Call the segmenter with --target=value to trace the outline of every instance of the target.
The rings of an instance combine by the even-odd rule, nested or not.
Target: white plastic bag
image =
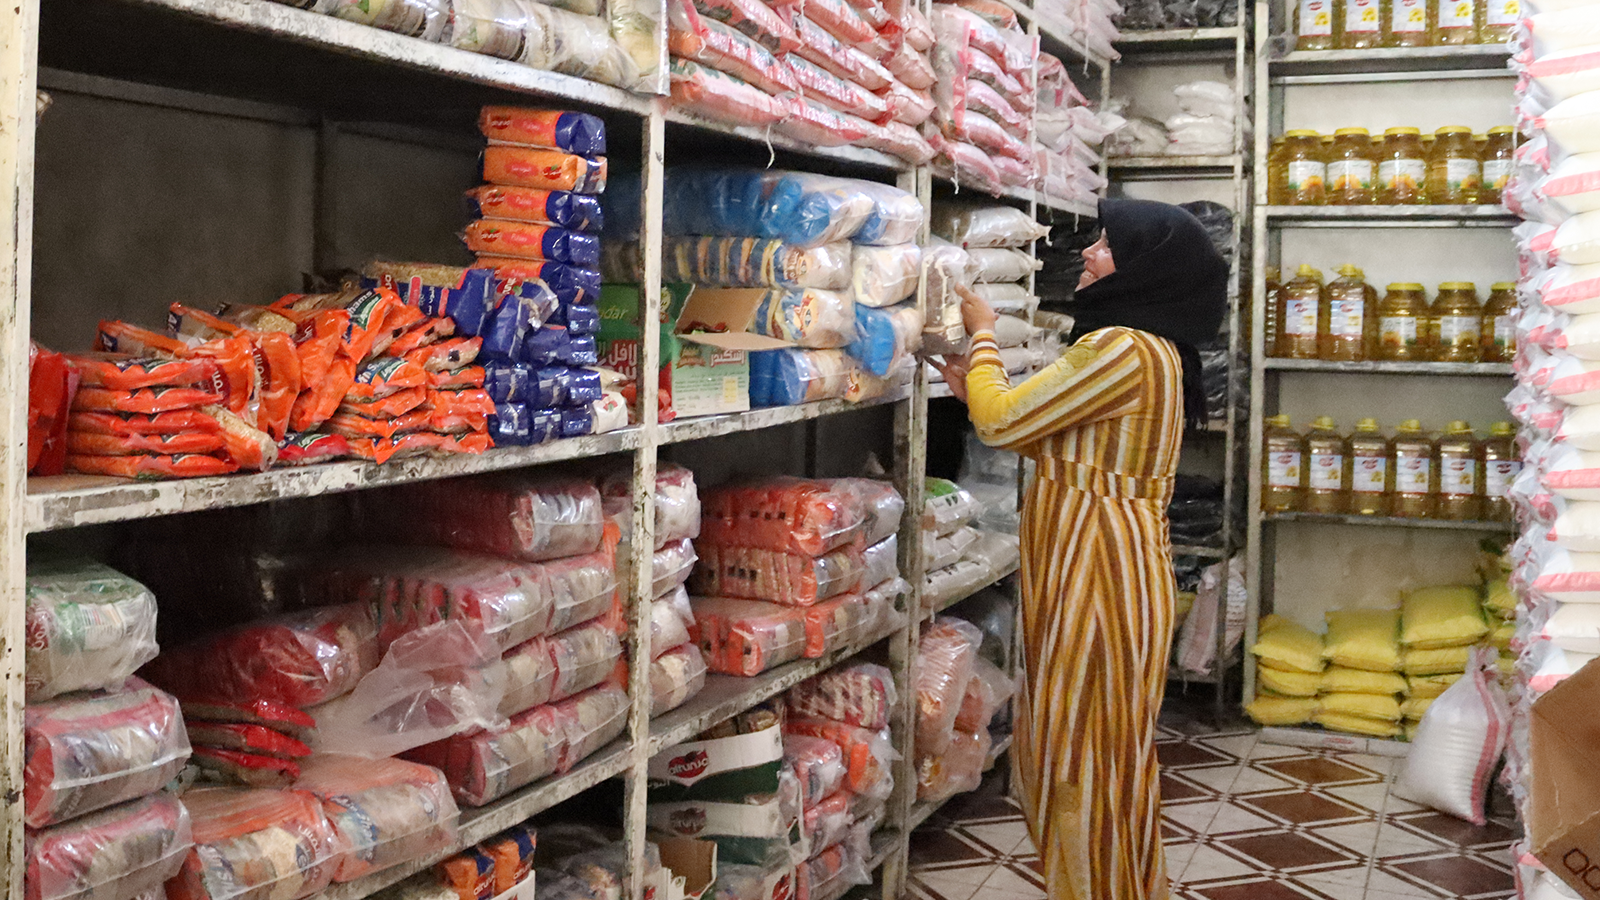
[[[1486,824],[1485,805],[1490,779],[1505,749],[1510,721],[1510,708],[1496,676],[1495,652],[1489,648],[1476,649],[1466,675],[1431,704],[1418,727],[1407,763],[1393,790],[1395,796],[1431,807],[1479,826]]]

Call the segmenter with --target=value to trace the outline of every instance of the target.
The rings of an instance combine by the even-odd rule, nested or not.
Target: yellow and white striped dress
[[[983,442],[1028,456],[1038,465],[1021,517],[1024,676],[1015,746],[1024,811],[1042,859],[1051,900],[1165,900],[1169,895],[1161,837],[1155,727],[1165,685],[1175,594],[1166,508],[1170,499],[1183,428],[1181,363],[1175,345],[1142,331],[1112,326],[1086,335],[1043,371],[1012,389],[991,334],[974,336],[967,380],[970,416]]]

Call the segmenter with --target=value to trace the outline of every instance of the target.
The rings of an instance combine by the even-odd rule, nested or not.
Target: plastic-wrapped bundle
[[[831,794],[805,810],[803,818],[803,831],[811,848],[830,848],[847,838],[852,819],[850,807],[850,792],[841,790]],[[813,850],[813,856],[819,855]]]
[[[840,112],[818,102],[803,97],[795,100],[791,116],[774,127],[776,132],[798,141],[821,147],[841,146],[852,144],[866,136],[871,125],[867,120],[847,113]]]
[[[861,507],[864,517],[862,540],[867,544],[876,544],[891,537],[898,532],[905,508],[904,499],[889,481],[875,478],[839,478],[826,480],[825,484],[832,490],[844,492],[854,497]]]
[[[917,710],[916,745],[918,755],[938,755],[949,747],[956,718],[960,711],[983,637],[976,627],[960,619],[941,617],[925,627],[919,644],[915,683]]]
[[[27,702],[36,703],[70,691],[114,688],[156,656],[156,598],[142,584],[108,567],[85,560],[31,561],[25,579],[26,613],[25,682]]]
[[[965,248],[1020,248],[1035,240],[1048,237],[1049,229],[1033,220],[1023,211],[1010,207],[993,206],[943,205],[936,210],[932,223],[933,232],[941,237]]]
[[[897,698],[892,674],[886,667],[864,663],[857,663],[836,668],[803,682],[785,696],[785,703],[790,712],[797,716],[829,719],[876,732],[887,726]]]
[[[923,533],[923,543],[925,558],[925,566],[928,571],[936,571],[953,565],[962,560],[967,550],[977,542],[979,535],[975,528],[961,527],[945,535],[937,535],[929,530]]]
[[[592,158],[550,150],[508,145],[489,145],[483,152],[483,179],[492,184],[548,190],[559,190],[585,194],[596,194],[605,191],[608,168],[604,157]]]
[[[551,149],[587,156],[604,155],[607,150],[605,124],[602,118],[583,112],[488,105],[480,110],[478,125],[481,134],[491,142]],[[598,9],[585,11],[591,14],[597,13]],[[561,6],[571,8],[567,3]]]
[[[960,793],[976,790],[982,782],[982,773],[992,742],[987,729],[975,734],[954,732],[945,749],[937,753],[918,754],[918,802],[939,802]]]
[[[556,665],[546,638],[540,635],[506,651],[502,658],[500,679],[505,683],[505,692],[500,707],[501,714],[510,717],[550,702],[556,675]]]
[[[862,585],[869,587],[874,587],[899,577],[898,562],[898,537],[892,536],[867,547],[863,554],[863,564]]]
[[[998,195],[1003,185],[1002,174],[989,154],[969,142],[946,139],[940,133],[931,133],[930,142],[940,154],[934,162],[936,171],[942,176],[956,182],[958,187],[969,186]]]
[[[671,93],[674,107],[709,120],[739,126],[764,126],[776,124],[792,113],[793,103],[789,97],[771,95],[732,76],[688,60],[672,57],[670,65]]]
[[[1043,266],[1042,262],[1019,250],[996,248],[982,248],[968,250],[974,269],[974,280],[981,283],[1019,282]]]
[[[785,765],[794,771],[801,786],[802,805],[809,809],[842,788],[847,773],[842,751],[836,743],[822,738],[785,734],[783,741]]]
[[[690,585],[700,595],[758,599],[790,606],[810,606],[822,600],[860,588],[864,565],[861,550],[851,545],[820,557],[748,547],[727,547],[703,542],[699,545],[700,561]]]
[[[662,281],[719,287],[779,287],[842,290],[850,287],[851,244],[843,241],[808,249],[760,238],[667,235],[663,238]],[[637,242],[608,241],[602,248],[602,269],[607,281],[631,283],[640,280],[643,271]]]
[[[450,15],[443,42],[457,48],[510,60],[518,58],[522,52],[526,22],[526,15],[522,8],[526,0],[452,0]]]
[[[692,644],[683,644],[657,656],[650,666],[651,696],[651,716],[657,716],[676,708],[696,696],[704,687],[708,671],[705,660],[699,648]]]
[[[773,51],[779,53],[785,53],[795,49],[802,43],[784,17],[760,0],[694,0],[695,10],[703,16],[725,23],[754,38]]]
[[[433,42],[439,41],[444,33],[450,12],[449,4],[438,0],[403,0],[381,4],[362,3],[357,0],[314,0],[314,4],[302,3],[314,12]]]
[[[550,261],[586,268],[595,268],[599,262],[599,243],[594,235],[549,225],[505,219],[475,219],[468,223],[463,233],[463,240],[469,250],[478,254]]]
[[[959,731],[975,734],[988,728],[989,723],[1015,690],[1015,684],[1002,670],[987,659],[980,657],[975,662],[974,673],[970,681],[955,723],[955,728]]]
[[[704,514],[701,537],[706,544],[753,547],[818,556],[856,541],[865,527],[865,514],[857,494],[821,481],[781,476],[745,485],[720,487],[707,492],[702,499]]]
[[[40,828],[156,792],[180,772],[191,751],[177,700],[133,678],[125,690],[113,693],[76,695],[26,706],[25,716],[24,822],[31,828]]]
[[[524,5],[528,18],[524,48],[518,61],[531,67],[592,80],[624,88],[634,87],[640,80],[639,67],[613,37],[611,22],[597,15],[584,15],[535,2]]]
[[[935,108],[934,102],[927,92],[918,92],[911,89],[897,79],[891,77],[889,85],[875,92],[885,100],[888,106],[891,120],[914,128],[923,124],[933,115]]]
[[[680,587],[654,599],[651,605],[651,652],[653,657],[658,657],[671,650],[691,641],[689,630],[695,619],[687,591]]]
[[[193,844],[190,814],[174,794],[160,793],[42,830],[24,832],[24,900],[125,900],[151,890],[159,894],[163,883],[177,874]]]
[[[324,814],[320,802],[311,794],[293,791],[217,787],[192,789],[184,794],[183,803],[191,816],[195,846],[184,860],[180,873],[166,884],[168,900],[299,900],[323,889],[330,883],[340,856],[341,839]]]
[[[754,315],[751,330],[755,333],[787,340],[807,349],[837,349],[849,345],[855,336],[855,304],[850,294],[816,289],[774,289],[765,293]]]
[[[553,660],[556,675],[552,685],[551,701],[563,700],[604,681],[624,654],[622,644],[615,630],[603,619],[596,619],[548,637],[546,642]]]
[[[620,735],[626,729],[629,701],[625,689],[618,684],[607,682],[564,701],[553,705],[566,723],[567,742],[559,771],[566,772]]]
[[[860,306],[856,307],[857,338],[848,348],[849,355],[860,361],[864,368],[872,374],[881,377],[887,376],[901,360],[920,348],[925,315],[912,302],[882,309]]]
[[[653,595],[659,597],[678,586],[684,584],[690,576],[698,558],[692,541],[686,539],[681,541],[669,544],[656,552],[652,563]]]
[[[886,101],[860,85],[842,78],[823,68],[795,54],[789,54],[788,63],[805,96],[831,109],[870,119],[877,119],[885,115],[888,109]]]
[[[741,79],[758,89],[774,95],[799,91],[799,84],[786,62],[778,58],[770,49],[751,37],[726,24],[707,17],[700,16],[690,0],[672,0],[669,4],[669,48],[673,56],[705,65]]]
[[[294,789],[315,795],[343,844],[333,876],[335,881],[347,882],[396,865],[443,851],[454,845],[459,814],[448,785],[438,769],[390,758],[320,756],[306,762]]]
[[[861,146],[894,156],[912,165],[923,165],[934,158],[935,150],[914,127],[896,119],[875,124],[869,129],[867,134],[857,143]]]
[[[785,406],[845,397],[849,393],[851,373],[854,367],[850,357],[842,350],[777,349],[765,351],[755,351],[750,354],[751,368],[750,400],[753,406]]]
[[[379,662],[378,632],[366,605],[354,603],[274,618],[239,628],[163,653],[143,671],[153,682],[181,697],[244,702],[259,699],[274,700],[298,707],[312,706],[345,694]]]
[[[886,796],[892,791],[892,775],[889,764],[897,757],[886,729],[877,731],[857,727],[829,719],[797,717],[786,721],[783,727],[786,735],[792,734],[822,738],[838,744],[842,751],[847,769],[845,788],[855,795]]]
[[[844,0],[820,0],[816,3],[789,4],[802,10],[809,19],[846,43],[856,45],[868,44],[879,39],[879,35],[860,13]]]
[[[917,291],[922,261],[921,248],[914,244],[897,244],[880,247],[858,246],[853,254],[851,284],[855,303],[859,306],[879,308],[896,304],[912,296]]]
[[[417,543],[430,543],[534,562],[593,552],[600,546],[605,523],[599,491],[591,481],[567,477],[512,475],[486,478],[466,478],[424,483],[385,493],[376,498],[367,523],[378,531]]]
[[[695,623],[690,630],[711,671],[728,675],[753,676],[779,665],[802,658],[807,650],[807,625],[804,611],[761,601],[718,598],[694,598]]]
[[[594,336],[575,334],[560,326],[547,324],[527,335],[518,358],[525,363],[537,367],[557,366],[578,367],[594,366],[598,364],[598,345]]]
[[[877,612],[861,593],[846,593],[819,602],[807,609],[808,646],[807,657],[818,657],[827,652],[858,643],[864,638],[868,628],[876,623]]]
[[[949,479],[927,478],[925,482],[925,504],[921,523],[924,529],[940,535],[949,534],[976,521],[984,512],[983,504],[976,500],[971,493]]]
[[[530,287],[541,287],[557,302],[565,304],[582,304],[593,305],[599,298],[601,278],[597,270],[579,268],[548,261],[536,261],[502,257],[479,256],[478,266],[492,269],[497,277],[505,281],[502,290],[516,289],[519,296],[524,298]],[[484,355],[489,355],[486,348]]]
[[[858,364],[852,367],[849,387],[845,396],[846,400],[853,403],[868,402],[886,396],[892,391],[908,386],[915,370],[914,359],[907,357],[899,361],[887,375],[881,377],[873,374]]]
[[[655,490],[655,550],[661,550],[671,543],[699,536],[702,516],[702,509],[693,472],[685,467],[665,462],[657,470]],[[606,477],[600,486],[606,512],[615,518],[631,515],[631,473],[622,470]]]
[[[1004,284],[978,284],[972,289],[987,303],[998,311],[1011,312],[1020,312],[1036,307],[1039,301],[1039,296],[1029,293],[1024,285],[1008,283]]]

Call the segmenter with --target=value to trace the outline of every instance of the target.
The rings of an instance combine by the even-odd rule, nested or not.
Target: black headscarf
[[[1100,216],[1116,271],[1077,292],[1069,310],[1075,320],[1071,340],[1112,325],[1142,330],[1175,343],[1183,368],[1184,419],[1192,427],[1202,426],[1207,418],[1198,347],[1215,339],[1226,317],[1229,266],[1219,254],[1202,224],[1180,207],[1154,201],[1106,199],[1099,202]]]

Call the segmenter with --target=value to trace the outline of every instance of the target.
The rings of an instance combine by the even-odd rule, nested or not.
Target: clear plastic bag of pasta
[[[982,782],[982,773],[992,741],[987,729],[975,734],[954,731],[945,751],[923,754],[920,749],[917,768],[918,784],[918,801],[923,802],[939,802],[960,793],[976,790]]]
[[[337,859],[334,881],[343,883],[451,848],[456,841],[459,812],[443,775],[435,768],[395,759],[324,755],[306,761],[293,789],[315,795],[344,845]]]
[[[657,716],[676,708],[696,696],[704,687],[709,669],[698,646],[688,643],[672,648],[652,661],[650,669],[651,693],[651,716]]]
[[[326,817],[317,798],[308,793],[284,790],[219,787],[187,790],[182,800],[191,817],[195,846],[184,861],[179,874],[165,885],[169,900],[299,900],[324,889],[332,881],[343,841]]]
[[[430,41],[439,41],[443,37],[450,11],[450,4],[444,0],[317,0],[311,8],[313,12],[328,15],[393,32]]]
[[[912,302],[882,309],[858,306],[856,310],[857,337],[847,350],[869,373],[878,377],[886,377],[905,358],[920,348],[925,315]]]
[[[854,477],[829,479],[824,482],[831,490],[841,491],[854,498],[860,505],[865,516],[862,537],[863,543],[875,545],[892,538],[898,531],[905,509],[905,500],[888,480],[874,478]],[[876,585],[877,581],[867,581],[866,586]]]
[[[457,48],[510,60],[519,58],[523,50],[527,16],[524,7],[529,0],[452,0],[452,10],[443,41]]]
[[[785,702],[792,715],[833,720],[874,731],[887,727],[897,698],[892,671],[882,666],[866,663],[856,663],[837,667],[798,685],[785,696]]]
[[[919,757],[940,754],[950,747],[955,723],[965,696],[983,634],[970,623],[951,617],[940,617],[925,627],[919,643],[914,687],[917,716],[915,746]]]
[[[23,888],[25,900],[123,900],[151,890],[160,896],[163,883],[178,873],[194,843],[190,815],[175,794],[162,792],[44,829],[25,831]]]
[[[751,375],[750,399],[753,406],[780,406],[843,398],[849,392],[851,371],[855,367],[850,358],[843,350],[780,349],[750,353]]]
[[[669,75],[662,67],[660,39],[662,11],[659,0],[609,0],[606,4],[613,40],[632,67],[634,74],[626,86],[640,91],[665,92]]]
[[[949,204],[936,207],[932,221],[932,230],[936,235],[964,248],[1022,248],[1030,242],[1048,237],[1049,229],[1031,218],[1026,212],[1012,207],[996,205]]]
[[[867,520],[859,494],[834,482],[781,476],[751,482],[724,486],[707,492],[703,498],[705,514],[702,530],[702,544],[755,547],[816,557],[859,541]]]
[[[157,655],[156,632],[156,598],[144,585],[108,567],[89,560],[30,560],[25,582],[26,670],[26,698],[30,705],[70,691],[113,688]]]
[[[527,20],[524,45],[519,61],[531,67],[589,79],[620,87],[632,87],[639,82],[639,70],[634,61],[613,38],[609,20],[595,15],[584,15],[535,2],[526,4]]]
[[[855,304],[849,293],[810,289],[773,289],[764,295],[754,315],[751,330],[756,333],[785,340],[807,349],[838,349],[850,345],[855,338],[856,322]]]
[[[728,547],[702,543],[700,564],[692,582],[695,592],[706,595],[752,598],[793,606],[809,606],[821,600],[860,588],[864,564],[861,552],[852,545],[819,557],[747,547]]]
[[[555,663],[556,677],[552,690],[552,700],[564,700],[602,682],[613,669],[623,653],[619,636],[612,625],[599,618],[547,637],[547,644]]]
[[[753,676],[772,668],[805,657],[807,647],[805,610],[759,601],[721,598],[699,598],[694,601],[695,623],[691,632],[711,671],[726,675]]]
[[[906,243],[887,246],[856,246],[852,258],[852,288],[856,305],[877,308],[890,306],[905,300],[915,293],[919,282],[922,260],[922,249],[915,244]]]
[[[801,785],[802,806],[809,809],[840,789],[845,779],[846,771],[842,752],[838,744],[822,738],[799,735],[786,735],[783,739],[784,761],[794,772]]]

